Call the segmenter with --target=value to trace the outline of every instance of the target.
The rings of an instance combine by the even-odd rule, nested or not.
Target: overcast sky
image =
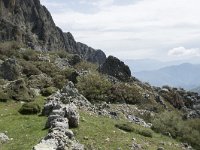
[[[146,58],[164,60],[176,60],[180,59],[197,60],[200,62],[200,0],[41,0],[41,3],[47,7],[51,13],[56,25],[66,32],[70,31],[74,36],[76,40],[84,43],[96,49],[101,49],[108,55],[113,55],[123,59],[142,59]]]

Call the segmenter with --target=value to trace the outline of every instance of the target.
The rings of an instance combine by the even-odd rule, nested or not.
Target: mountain
[[[39,0],[0,0],[0,41],[10,41],[14,40],[24,44],[33,49],[45,51],[60,50],[64,50],[71,53],[80,55],[84,59],[89,61],[94,62],[101,64],[105,61],[106,57],[103,51],[94,49],[82,43],[75,41],[73,35],[70,33],[65,33],[58,27],[55,24],[50,13],[46,8],[46,7],[41,5]]]
[[[200,78],[199,80],[200,72],[200,66],[199,64],[195,64],[186,63],[179,65],[170,66],[155,70],[151,71],[146,71],[136,72],[135,71],[134,76],[143,81],[148,82],[153,85],[158,86],[168,85],[176,87],[182,87],[187,89],[191,89],[196,87],[200,85]]]
[[[190,90],[190,91],[195,92],[199,94],[200,94],[200,86],[196,87]]]
[[[132,72],[139,72],[144,71],[157,70],[161,68],[163,68],[169,66],[175,65],[179,65],[186,62],[190,62],[190,60],[184,60],[168,61],[162,61],[154,59],[126,59],[128,60],[124,60],[124,61],[130,68]],[[196,60],[193,60],[192,63],[197,64],[200,62]]]

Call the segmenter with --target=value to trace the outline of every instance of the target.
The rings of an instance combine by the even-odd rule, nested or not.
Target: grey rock
[[[128,114],[127,119],[134,123],[138,124],[144,127],[150,128],[152,125],[153,124],[147,123],[142,119],[133,115],[129,115]]]
[[[142,146],[141,145],[136,143],[137,142],[133,142],[131,146],[131,150],[142,150]]]
[[[122,81],[129,81],[131,76],[131,72],[128,66],[124,64],[125,63],[121,61],[117,58],[112,56],[110,56],[106,59],[105,63],[102,64],[99,68],[99,72],[104,73],[102,74],[107,74],[116,78]]]
[[[79,118],[80,118],[79,114],[77,110],[77,108],[73,103],[68,105],[64,108],[65,112],[65,118],[66,116],[69,120],[69,127],[75,128],[73,127],[78,127],[79,123]]]
[[[63,117],[59,115],[50,115],[47,120],[45,127],[46,128],[50,128],[55,121],[57,122],[60,118],[60,121]]]
[[[0,65],[0,76],[4,79],[11,81],[18,79],[21,73],[21,68],[17,62],[16,59],[12,59],[10,58],[6,60]]]
[[[69,62],[67,58],[56,58],[55,62],[54,62],[57,67],[63,70],[70,67],[70,66]]]
[[[10,140],[8,136],[4,133],[0,133],[0,143],[5,143]]]

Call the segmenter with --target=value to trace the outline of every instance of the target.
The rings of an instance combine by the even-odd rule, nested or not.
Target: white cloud
[[[65,11],[59,12],[55,12],[56,7],[54,8],[51,7],[52,15],[57,25],[65,31],[69,31],[72,32],[76,39],[89,45],[95,48],[99,48],[103,50],[108,54],[116,55],[121,58],[147,58],[145,57],[154,58],[167,58],[168,49],[171,47],[177,47],[182,44],[185,47],[200,47],[200,43],[194,46],[190,44],[200,40],[200,8],[199,10],[200,0],[137,0],[137,3],[134,3],[126,5],[114,5],[115,0],[79,0],[79,2],[93,4],[93,9],[97,9],[98,11],[94,13],[83,13],[75,9],[65,9]],[[81,5],[80,7],[86,10],[90,8]],[[67,3],[69,1],[62,0],[58,0]],[[45,3],[46,4],[48,9],[48,3]],[[49,0],[44,1],[48,2]]]
[[[185,57],[199,57],[200,55],[200,49],[198,48],[193,48],[187,49],[183,47],[176,47],[178,48],[174,48],[170,50],[169,49],[168,55],[170,56]]]

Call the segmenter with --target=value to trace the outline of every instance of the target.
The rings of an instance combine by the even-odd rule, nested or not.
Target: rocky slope
[[[89,61],[98,63],[100,64],[104,62],[106,57],[104,53],[100,50],[96,50],[84,44],[75,41],[72,34],[68,32],[69,33],[64,33],[61,29],[56,26],[51,16],[46,7],[41,5],[39,0],[0,0],[0,41],[10,41],[14,40],[22,43],[33,49],[46,51],[59,50],[64,50],[71,53],[78,54],[83,58]]]

